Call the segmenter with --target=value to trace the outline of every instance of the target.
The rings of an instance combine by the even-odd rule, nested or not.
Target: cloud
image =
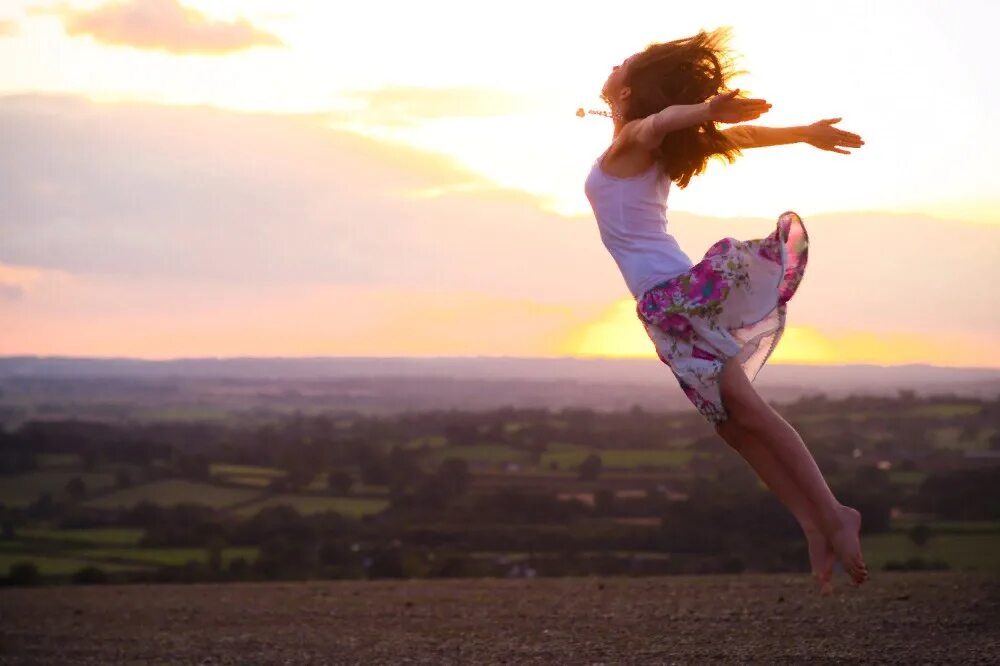
[[[338,112],[337,116],[350,116],[363,113],[365,122],[384,125],[411,125],[421,121],[457,117],[480,117],[499,116],[517,113],[530,109],[538,103],[536,98],[493,90],[462,87],[432,89],[419,87],[392,86],[368,91],[348,91],[340,94],[346,101],[363,103],[366,107],[360,112]]]
[[[9,36],[17,34],[19,29],[17,22],[13,20],[0,20],[0,37]]]
[[[644,333],[627,303],[624,283],[602,245],[591,217],[568,218],[545,212],[531,196],[496,187],[445,158],[326,127],[323,116],[237,113],[201,107],[93,103],[69,95],[0,96],[0,263],[42,271],[39,281],[0,279],[8,288],[0,306],[6,352],[116,350],[142,356],[143,340],[165,354],[241,352],[386,354],[447,353],[525,354],[642,352]],[[1000,348],[1000,310],[992,306],[989,286],[1000,280],[1000,227],[958,223],[926,216],[883,213],[805,215],[811,240],[807,273],[788,309],[788,330],[818,331],[820,337],[789,333],[786,349],[844,356],[844,350],[912,346],[912,357],[967,363],[979,349]],[[762,237],[774,229],[775,220],[759,218],[720,219],[672,211],[670,227],[695,261],[718,237]]]
[[[33,285],[37,283],[44,272],[38,269],[27,267],[11,266],[0,263],[0,300],[9,301],[16,301],[22,299]]]
[[[174,53],[222,54],[260,46],[280,46],[283,42],[274,35],[258,28],[243,18],[228,22],[211,20],[197,10],[183,6],[176,0],[129,0],[102,5],[92,10],[74,10],[64,6],[56,11],[62,16],[66,33],[72,36],[88,35],[105,44],[129,46],[141,49],[168,51]]]
[[[72,97],[27,95],[0,99],[0,233],[0,261],[91,274],[264,284],[314,282],[478,291],[505,298],[529,298],[541,302],[609,299],[621,294],[620,280],[587,226],[540,210],[531,196],[497,188],[445,158],[327,128],[318,117],[235,113],[205,108],[155,106],[151,104],[96,104]],[[582,273],[601,281],[579,292],[573,288]],[[433,191],[438,196],[419,198],[412,193]],[[551,271],[555,259],[563,270]]]

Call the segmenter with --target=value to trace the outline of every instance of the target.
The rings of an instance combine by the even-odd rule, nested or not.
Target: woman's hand
[[[852,154],[848,151],[837,148],[838,145],[855,148],[862,146],[864,142],[859,135],[833,127],[832,124],[838,122],[843,118],[834,118],[821,120],[805,127],[805,135],[802,141],[823,150],[827,150],[844,154]]]
[[[716,122],[737,123],[755,119],[770,109],[771,105],[763,99],[738,98],[739,88],[714,96],[707,100],[709,119]]]

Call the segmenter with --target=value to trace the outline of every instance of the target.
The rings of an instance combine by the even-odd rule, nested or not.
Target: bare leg
[[[857,586],[867,578],[867,571],[862,558],[859,535],[860,525],[860,513],[839,503],[833,495],[808,449],[795,430],[759,396],[735,358],[730,358],[724,365],[720,379],[720,389],[724,406],[730,418],[717,427],[717,432],[727,441],[745,442],[747,436],[756,436],[758,442],[771,452],[773,460],[784,469],[814,509],[812,513],[805,511],[827,538],[835,553]],[[780,482],[767,464],[771,459],[747,459],[769,487],[772,481]],[[785,496],[778,495],[787,506],[796,500],[785,490]]]
[[[826,595],[832,593],[832,568],[835,557],[831,546],[818,526],[815,508],[784,468],[773,456],[769,449],[754,434],[733,428],[727,430],[723,439],[748,462],[775,495],[779,498],[795,517],[803,531],[807,541],[812,575],[819,586],[821,594]]]

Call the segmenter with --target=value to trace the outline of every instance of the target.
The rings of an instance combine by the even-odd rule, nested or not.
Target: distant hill
[[[655,359],[612,359],[493,357],[273,357],[191,358],[160,360],[119,358],[0,356],[0,379],[19,378],[226,379],[297,381],[396,378],[422,378],[527,382],[547,381],[593,384],[669,385],[675,383],[668,368]],[[915,364],[898,366],[858,365],[827,366],[782,364],[769,364],[762,369],[755,381],[761,390],[770,393],[826,393],[831,396],[852,393],[883,394],[908,389],[920,394],[949,392],[990,398],[1000,393],[1000,368],[959,368]]]

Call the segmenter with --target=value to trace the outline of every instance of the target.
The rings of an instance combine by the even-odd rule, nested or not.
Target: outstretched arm
[[[731,123],[736,123],[755,119],[769,110],[771,105],[763,99],[737,98],[738,89],[714,96],[702,103],[685,105],[671,105],[658,112],[631,122],[623,128],[623,140],[651,149],[660,144],[667,133],[709,121]]]
[[[820,149],[846,154],[850,153],[837,147],[842,146],[856,149],[865,144],[859,135],[833,127],[833,123],[839,122],[841,118],[819,120],[811,125],[775,128],[751,125],[734,126],[721,131],[740,148],[755,148],[803,142]]]
[[[721,130],[722,134],[732,141],[740,148],[753,148],[789,144],[805,141],[806,137],[806,126],[782,127],[769,127],[750,125],[739,125]]]

